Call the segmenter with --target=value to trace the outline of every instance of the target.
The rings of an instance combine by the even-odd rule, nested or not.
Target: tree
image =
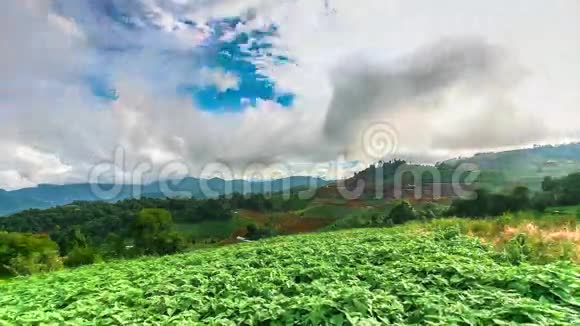
[[[394,224],[402,224],[409,221],[417,219],[417,213],[408,201],[403,201],[393,208],[390,213],[389,218]]]
[[[560,192],[559,200],[560,204],[565,205],[575,205],[580,203],[580,173],[575,173],[569,175],[563,179],[559,180],[559,188]]]
[[[457,199],[453,201],[448,213],[450,215],[465,217],[474,217],[497,216],[510,211],[515,212],[532,208],[531,191],[526,187],[521,186],[515,188],[510,195],[498,193],[491,193],[483,188],[476,190],[476,197],[472,199]]]
[[[133,233],[136,249],[141,251],[145,254],[157,254],[162,255],[174,253],[185,249],[185,240],[176,232],[172,231],[173,225],[173,220],[169,211],[162,209],[150,209],[143,209],[138,215],[133,227]]]
[[[536,210],[540,212],[544,212],[547,208],[554,205],[555,203],[555,199],[553,193],[549,192],[541,192],[536,194],[535,194],[532,200],[532,207]]]
[[[223,200],[217,199],[209,199],[200,203],[200,204],[195,211],[195,219],[206,220],[226,220],[232,218],[232,212]]]
[[[59,252],[57,244],[51,240],[48,236],[17,233],[12,233],[0,231],[0,274],[22,275],[26,275],[57,270],[62,268],[62,263],[58,254]]]
[[[126,253],[126,247],[124,239],[120,236],[114,233],[110,233],[107,237],[101,249],[104,255],[108,257],[114,257],[116,258],[120,257],[124,257]]]
[[[558,182],[551,177],[550,176],[546,176],[548,177],[545,177],[542,183],[542,190],[546,192],[550,192],[555,191],[558,185]]]
[[[250,240],[259,240],[259,239],[271,237],[276,236],[276,232],[274,228],[270,226],[262,227],[258,227],[258,226],[254,224],[250,224],[245,228],[247,229],[246,238]]]
[[[544,191],[552,193],[555,199],[555,203],[561,205],[575,205],[580,203],[580,173],[574,173],[560,179],[555,179],[548,177],[545,178],[542,187]]]
[[[76,267],[84,265],[89,265],[101,261],[101,258],[97,250],[91,247],[86,246],[84,247],[75,247],[67,256],[64,264],[68,267]]]
[[[76,248],[84,248],[88,246],[87,240],[85,236],[78,225],[75,225],[65,236],[61,243],[61,252],[64,254],[69,252]]]
[[[463,217],[482,217],[488,215],[492,215],[508,205],[505,196],[497,194],[492,196],[487,189],[482,188],[475,191],[476,196],[472,199],[457,199],[453,201],[449,210],[448,215],[451,215]],[[489,204],[493,202],[493,207]]]
[[[522,186],[518,186],[512,191],[511,200],[511,210],[516,211],[526,210],[531,208],[531,204],[530,191],[527,187]]]

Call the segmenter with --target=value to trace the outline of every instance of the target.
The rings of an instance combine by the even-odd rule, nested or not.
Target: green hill
[[[484,171],[494,172],[501,181],[500,184],[510,185],[511,184],[524,184],[535,190],[539,190],[544,177],[548,176],[555,177],[562,177],[572,173],[580,171],[580,143],[571,143],[573,144],[558,145],[538,146],[531,148],[493,153],[481,153],[469,158],[460,158],[446,161],[445,163],[452,166],[462,163],[472,163],[477,165]]]
[[[9,281],[0,285],[0,324],[13,325],[47,324],[78,325],[88,324],[111,325],[125,324],[258,325],[269,324],[286,325],[290,324],[319,325],[413,323],[440,325],[479,325],[525,323],[540,325],[570,325],[580,323],[580,282],[578,266],[562,263],[539,266],[509,264],[503,257],[474,238],[464,237],[450,230],[430,234],[399,228],[386,229],[364,229],[283,237],[172,256],[107,263]]]

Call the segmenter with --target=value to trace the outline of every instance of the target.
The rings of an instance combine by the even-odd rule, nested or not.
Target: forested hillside
[[[560,145],[537,146],[533,148],[494,153],[482,153],[470,158],[462,158],[445,161],[444,163],[452,166],[464,163],[473,163],[480,167],[483,171],[489,171],[489,173],[495,173],[507,185],[524,184],[535,190],[539,190],[544,177],[548,176],[557,177],[561,177],[576,172],[580,171],[580,143],[572,143],[574,144]]]
[[[9,191],[0,190],[0,216],[18,212],[24,210],[34,208],[40,209],[69,204],[75,201],[95,201],[104,200],[112,202],[136,197],[163,198],[167,197],[162,190],[161,181],[143,185],[121,185],[112,198],[101,198],[96,195],[91,184],[47,185],[39,185],[38,187]],[[208,197],[234,193],[255,193],[278,192],[299,187],[312,187],[317,188],[330,182],[319,178],[295,176],[283,179],[268,181],[256,181],[234,180],[228,181],[217,178],[207,180],[203,179],[189,178],[178,180],[168,181],[167,184],[170,190],[183,196],[202,199]],[[97,187],[105,190],[113,188],[112,184],[101,184]],[[202,186],[207,186],[212,193],[202,191]]]
[[[363,195],[367,197],[375,197],[382,192],[383,198],[392,199],[398,195],[408,199],[415,196],[416,187],[422,187],[420,191],[424,200],[432,200],[435,191],[439,191],[442,198],[452,199],[457,197],[452,188],[453,177],[457,178],[462,188],[475,190],[481,188],[496,192],[510,192],[523,185],[533,191],[541,191],[543,182],[546,177],[564,177],[570,174],[580,171],[580,144],[575,144],[552,146],[538,146],[533,148],[493,153],[481,153],[469,158],[462,158],[452,159],[431,165],[416,164],[398,159],[377,162],[358,172],[352,177],[340,184],[332,184],[321,189],[318,194],[323,197],[340,197],[337,187],[343,187],[349,190],[355,189],[360,181],[364,182]],[[468,184],[464,182],[467,170],[476,171],[477,177]],[[382,184],[377,185],[378,180]]]

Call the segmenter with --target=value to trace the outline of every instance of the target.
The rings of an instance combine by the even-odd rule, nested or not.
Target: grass
[[[20,279],[0,285],[0,325],[60,324],[65,325],[171,324],[206,325],[292,325],[378,325],[382,324],[487,325],[496,324],[573,325],[579,323],[580,271],[577,266],[562,262],[540,266],[514,264],[475,238],[462,236],[450,229],[434,232],[417,232],[418,228],[399,227],[388,229],[363,229],[283,237],[165,257],[113,262]]]
[[[499,251],[512,253],[522,259],[538,264],[543,264],[560,260],[568,260],[580,264],[580,232],[577,225],[579,206],[549,208],[548,213],[527,212],[505,215],[501,217],[481,219],[467,219],[463,218],[437,219],[426,224],[411,223],[406,227],[432,231],[448,227],[458,227],[462,234],[473,236],[493,245]],[[307,208],[295,212],[273,213],[261,213],[241,209],[231,221],[210,221],[194,224],[178,224],[176,229],[196,242],[220,242],[229,243],[234,242],[235,235],[243,235],[247,225],[254,224],[263,227],[267,226],[275,229],[278,234],[290,234],[321,231],[328,231],[352,228],[370,227],[372,215],[387,215],[393,203],[371,200],[363,201],[326,200],[312,202]],[[419,203],[414,206],[418,209],[444,209],[446,205],[433,203]]]
[[[554,207],[547,210],[549,213],[559,215],[574,215],[578,217],[580,217],[580,205],[576,205],[578,206],[566,206]]]
[[[561,260],[568,260],[580,264],[580,229],[576,216],[529,213],[524,212],[515,214],[507,214],[498,218],[478,219],[453,218],[433,220],[425,224],[411,223],[405,227],[420,229],[428,231],[434,231],[451,227],[456,227],[463,234],[476,237],[492,245],[499,251],[513,254],[515,260],[525,260],[531,263],[544,264]]]
[[[7,281],[7,280],[12,278],[12,275],[6,274],[5,275],[1,274],[0,275],[0,283]]]
[[[193,224],[176,224],[175,229],[190,239],[195,241],[214,240],[221,240],[229,238],[238,230],[252,223],[250,219],[238,216],[235,217],[229,220],[221,221],[205,221]]]
[[[356,205],[350,206],[347,204],[340,205],[330,204],[315,204],[299,212],[299,216],[300,215],[307,218],[330,218],[338,220],[350,215],[360,214],[364,214],[370,212],[385,212],[385,208],[378,208],[371,205],[366,205],[365,202],[361,202]]]

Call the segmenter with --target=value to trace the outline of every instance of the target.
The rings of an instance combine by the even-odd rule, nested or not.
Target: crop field
[[[524,258],[528,263],[541,264],[565,260],[580,264],[580,225],[575,215],[536,214],[525,212],[515,214],[506,214],[500,217],[481,219],[463,219],[457,218],[435,219],[427,223],[410,223],[405,226],[410,229],[431,231],[452,226],[458,228],[462,234],[473,236],[495,247],[497,251],[509,251],[519,257],[511,257],[519,259]]]
[[[335,220],[334,218],[316,217],[306,217],[298,215],[293,212],[285,212],[265,213],[247,210],[239,210],[239,215],[255,224],[264,227],[270,226],[280,234],[291,234],[311,232],[317,231],[330,224]]]
[[[256,325],[270,324],[341,325],[345,324],[368,325],[414,323],[437,325],[501,325],[523,323],[542,325],[576,325],[580,323],[580,272],[578,265],[562,262],[544,265],[512,264],[503,256],[475,238],[462,236],[456,229],[450,228],[435,232],[422,232],[401,228],[386,229],[362,229],[282,237],[172,256],[107,263],[9,281],[0,285],[0,325],[36,325],[40,324],[79,325],[88,324],[111,325],[127,324]]]
[[[209,239],[225,239],[229,238],[234,234],[236,230],[245,228],[247,225],[252,223],[252,220],[237,216],[231,219],[223,221],[207,221],[191,224],[177,224],[174,229],[188,237],[197,241]]]

